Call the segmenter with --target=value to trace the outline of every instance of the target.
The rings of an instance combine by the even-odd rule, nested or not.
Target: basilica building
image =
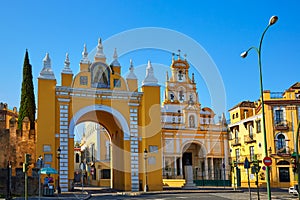
[[[214,181],[228,180],[229,169],[228,165],[229,161],[227,130],[225,116],[219,117],[217,123],[215,121],[215,114],[211,108],[201,106],[196,88],[196,81],[193,72],[191,78],[189,75],[190,66],[187,60],[180,57],[176,60],[173,55],[171,66],[171,75],[166,74],[166,82],[161,112],[163,157],[163,176],[165,185],[174,186],[180,186],[184,184],[184,165],[192,165],[193,169],[193,178],[196,183],[205,185],[210,184]]]

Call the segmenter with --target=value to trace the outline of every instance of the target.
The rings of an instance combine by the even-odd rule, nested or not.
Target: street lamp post
[[[145,159],[144,165],[145,171],[144,169],[145,173],[145,179],[144,192],[147,192],[148,191],[148,187],[147,174],[147,164],[148,152],[146,148],[145,147],[144,154],[144,161]]]
[[[258,60],[260,79],[260,87],[261,99],[262,115],[262,119],[264,142],[264,152],[266,157],[268,156],[267,145],[266,131],[265,120],[264,104],[263,89],[262,73],[261,58],[261,48],[263,39],[266,32],[269,28],[269,27],[273,25],[277,22],[278,18],[277,16],[272,16],[269,21],[269,23],[267,27],[265,29],[261,37],[259,45],[259,48],[252,46],[254,47],[251,47],[246,51],[241,54],[242,59],[243,58],[246,58],[248,54],[248,53],[251,49],[255,49],[258,54]],[[270,178],[269,175],[269,168],[270,167],[266,166],[266,175],[267,187],[268,199],[270,200],[271,198]]]
[[[58,146],[57,152],[58,166],[58,185],[57,186],[58,194],[61,194],[60,181],[60,175],[59,177],[60,169],[60,160],[61,156],[60,158],[61,152],[60,146],[59,148]]]
[[[37,163],[39,170],[38,174],[39,178],[39,200],[40,200],[41,194],[41,190],[40,175],[40,171],[42,167],[43,169],[43,157],[40,155],[38,159]]]

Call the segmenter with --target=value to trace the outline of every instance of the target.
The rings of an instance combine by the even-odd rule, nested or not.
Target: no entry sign
[[[263,162],[265,165],[266,166],[270,166],[272,163],[272,159],[269,157],[265,157],[263,160]]]

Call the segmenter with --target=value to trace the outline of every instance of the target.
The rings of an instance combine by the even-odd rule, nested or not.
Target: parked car
[[[288,191],[290,193],[288,194],[298,195],[298,185],[293,185],[295,186],[290,187]]]

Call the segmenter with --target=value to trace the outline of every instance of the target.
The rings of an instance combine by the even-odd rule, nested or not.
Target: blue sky
[[[240,53],[252,46],[258,46],[260,37],[272,14],[280,17],[277,23],[269,29],[265,37],[262,48],[262,57],[264,89],[268,89],[272,91],[283,91],[299,80],[300,52],[300,30],[299,1],[293,0],[285,1],[167,1],[74,1],[2,1],[0,11],[0,57],[1,61],[0,84],[0,101],[8,103],[10,108],[15,106],[19,108],[23,61],[26,47],[29,52],[30,61],[33,67],[35,90],[37,89],[37,78],[42,68],[42,60],[48,51],[52,61],[52,68],[60,85],[60,73],[64,65],[66,51],[70,54],[71,67],[74,73],[78,72],[79,64],[84,42],[90,52],[95,48],[99,37],[104,41],[119,33],[134,29],[148,27],[156,27],[171,30],[185,35],[201,45],[214,62],[220,74],[225,89],[226,99],[225,112],[239,102],[243,100],[257,100],[259,96],[259,77],[257,55],[253,50],[246,59],[239,58]],[[142,51],[133,51],[123,55],[120,59],[123,73],[128,72],[129,58],[133,59],[135,66],[145,65],[149,60],[169,67],[171,60],[171,53],[155,49],[147,49]],[[196,81],[200,100],[203,107],[210,107],[211,103],[209,87],[206,81],[199,74]],[[192,52],[194,49],[183,49],[178,41],[178,48],[185,52]],[[109,55],[113,52],[105,52],[105,45],[103,51]],[[189,53],[186,58],[189,60]],[[154,65],[154,70],[158,71]]]

